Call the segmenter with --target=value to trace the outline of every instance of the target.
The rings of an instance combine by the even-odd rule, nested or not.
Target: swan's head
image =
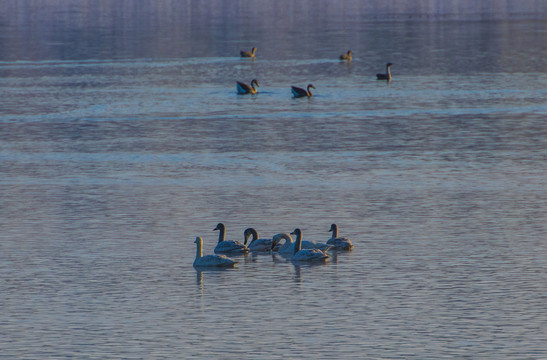
[[[216,227],[213,230],[213,231],[225,229],[225,225],[222,223],[218,223]]]
[[[308,86],[308,92],[310,88],[316,89],[314,85],[310,83]]]
[[[394,64],[390,63],[387,63],[386,66],[388,67],[390,67]]]
[[[337,226],[336,224],[332,224],[329,230],[329,232],[335,231],[337,230]]]
[[[291,235],[294,235],[298,237],[301,237],[302,233],[300,229],[298,228],[296,228],[292,233],[291,231]]]
[[[198,236],[195,240],[194,243],[199,244],[201,244],[203,242],[202,238]]]
[[[347,54],[348,56],[352,56],[353,52],[350,50],[348,50]]]
[[[259,87],[259,84],[257,80],[255,79],[254,78],[251,82],[251,87],[253,84],[257,87]]]
[[[251,54],[255,54],[255,53],[257,49],[256,47],[253,47],[251,52],[253,53]]]

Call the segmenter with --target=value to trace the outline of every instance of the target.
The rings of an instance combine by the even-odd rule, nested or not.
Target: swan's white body
[[[295,244],[294,249],[294,253],[291,260],[295,262],[323,262],[327,260],[329,256],[324,252],[318,249],[301,249],[302,241],[302,235],[301,230],[297,228],[292,234],[296,235],[297,238]]]
[[[220,223],[213,230],[219,230],[219,238],[218,243],[214,250],[215,253],[248,253],[249,249],[243,244],[237,241],[229,240],[225,240],[225,228],[224,224]]]
[[[223,255],[209,255],[203,256],[203,241],[201,237],[196,237],[195,243],[197,244],[196,255],[193,265],[195,267],[233,267],[238,262],[228,257]]]
[[[252,239],[248,246],[249,250],[255,252],[268,252],[272,250],[273,240],[274,239],[259,238],[258,233],[254,228],[249,228],[244,231],[245,240],[243,244],[247,245],[247,242],[250,236],[252,236]]]
[[[294,254],[294,249],[296,244],[292,238],[288,233],[280,233],[275,235],[272,239],[273,242],[272,246],[274,251],[278,250],[277,251],[282,254]],[[301,242],[301,249],[318,249],[324,251],[331,249],[331,245],[309,241],[305,240]],[[284,239],[285,241],[283,245],[279,246],[280,239]]]
[[[327,244],[331,245],[334,250],[344,250],[349,251],[353,249],[353,245],[350,239],[341,237],[338,237],[338,228],[336,224],[332,224],[330,230],[328,231],[332,231],[332,237],[327,242]]]

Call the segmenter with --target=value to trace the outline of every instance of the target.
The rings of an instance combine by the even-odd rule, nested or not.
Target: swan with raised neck
[[[198,236],[193,243],[196,243],[196,256],[192,266],[197,267],[233,267],[238,262],[228,257],[223,255],[209,255],[203,256],[203,242],[202,238]]]
[[[387,63],[386,66],[386,72],[385,74],[379,73],[375,76],[377,76],[377,80],[385,80],[390,81],[392,78],[390,70],[390,67],[394,64],[390,63]]]
[[[226,229],[224,223],[218,223],[216,227],[213,229],[214,231],[219,230],[219,237],[217,245],[215,248],[215,253],[246,253],[250,250],[243,244],[237,241],[231,240],[225,240],[225,235]]]
[[[351,240],[347,238],[342,237],[338,237],[338,227],[337,225],[333,223],[330,228],[328,232],[332,232],[332,236],[327,242],[327,244],[332,245],[334,250],[346,250],[348,251],[353,249],[353,245]]]
[[[259,238],[258,231],[253,228],[247,228],[244,232],[244,237],[245,239],[244,244],[252,251],[260,252],[265,251],[271,251],[273,246],[273,239]],[[248,245],[246,244],[251,236],[253,238]]]
[[[290,234],[296,235],[296,238],[293,255],[291,259],[292,261],[303,262],[322,262],[327,260],[329,256],[324,252],[318,249],[301,249],[302,243],[302,234],[301,229],[297,228]]]

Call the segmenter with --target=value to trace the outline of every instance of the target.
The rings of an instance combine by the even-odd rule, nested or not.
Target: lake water
[[[544,1],[524,1],[512,6],[503,1],[420,2],[342,1],[52,1],[0,0],[0,359],[188,359],[547,359],[547,8]],[[203,236],[206,255],[213,252],[218,233],[212,230],[219,221],[227,225],[227,238],[243,240],[243,230],[252,225],[264,237],[301,228],[307,240],[327,241],[331,222],[356,244],[353,252],[335,254],[322,266],[298,266],[275,254],[255,254],[236,257],[240,264],[234,270],[197,272],[193,267],[196,235]],[[259,95],[236,96],[235,80],[247,81],[259,79]],[[289,85],[305,86],[310,82],[317,87],[311,99],[292,99]],[[239,50],[258,47],[256,60],[239,59]],[[374,80],[392,62],[393,82]],[[349,65],[336,59],[351,48],[355,58]]]

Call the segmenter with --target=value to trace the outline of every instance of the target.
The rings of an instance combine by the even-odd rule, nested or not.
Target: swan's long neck
[[[312,96],[311,87],[309,84],[307,88],[308,96]]]
[[[256,230],[251,228],[251,229],[246,237],[245,242],[246,245],[249,236],[252,236],[252,238],[250,242],[250,244],[252,243],[259,238],[258,233]]]
[[[333,238],[338,238],[338,229],[336,225],[333,225],[331,229],[332,233],[332,238],[335,239]]]
[[[301,250],[302,242],[302,234],[298,232],[295,245],[294,250],[294,254]]]
[[[284,242],[284,243],[279,250],[279,251],[283,251],[293,244],[293,240],[291,236],[285,233],[281,233],[274,236],[274,243],[276,244],[272,244],[272,248],[274,248],[278,242],[282,239],[286,240]]]
[[[386,66],[386,70],[388,79],[392,79],[391,78],[390,66],[388,66],[390,65]]]
[[[200,238],[197,242],[196,251],[196,257],[195,261],[199,260],[203,255],[202,246],[202,241]]]
[[[225,240],[225,231],[226,231],[224,226],[220,226],[218,230],[219,230],[219,239],[218,241],[219,243]]]
[[[291,236],[287,234],[283,234],[282,233],[281,238],[285,239],[284,246],[283,244],[282,249],[284,249],[292,245],[293,244],[293,240]]]

